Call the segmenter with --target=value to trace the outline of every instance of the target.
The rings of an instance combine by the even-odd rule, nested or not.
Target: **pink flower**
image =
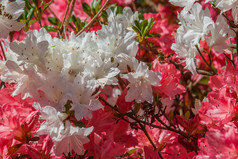
[[[231,121],[234,116],[235,118],[236,112],[237,111],[236,108],[237,108],[236,99],[227,96],[227,89],[229,89],[229,87],[224,87],[218,91],[209,93],[207,97],[208,97],[209,102],[203,102],[199,111],[199,115],[201,119],[201,123],[204,124],[209,127],[213,125],[220,126],[222,126],[227,123]]]
[[[220,129],[213,129],[207,132],[205,138],[205,139],[200,140],[200,144],[199,149],[200,147],[199,155],[195,157],[197,158],[195,159],[209,158],[213,159],[222,158],[233,159],[238,158],[238,141],[237,137],[238,133],[237,128],[233,123],[229,123],[229,124],[224,125],[224,127]]]
[[[171,98],[175,95],[184,93],[186,90],[184,86],[178,83],[181,75],[180,71],[176,69],[174,65],[166,63],[162,64],[157,60],[157,59],[152,62],[152,69],[153,71],[157,71],[162,73],[162,80],[160,81],[161,85],[162,86],[156,87],[154,89],[156,93],[163,97]]]

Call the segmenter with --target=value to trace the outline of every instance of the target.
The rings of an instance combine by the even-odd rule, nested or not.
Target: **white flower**
[[[238,24],[238,0],[216,0],[215,2],[215,6],[221,10],[221,13],[225,12],[231,9],[232,9],[232,15],[234,19],[234,22],[237,26]],[[208,1],[209,0],[205,1],[208,2]]]
[[[194,75],[196,72],[196,68],[195,59],[198,52],[195,46],[197,45],[199,48],[199,43],[201,39],[205,39],[205,36],[211,32],[210,28],[214,27],[214,22],[210,16],[209,10],[206,8],[204,11],[199,3],[195,3],[192,9],[188,12],[187,12],[185,16],[178,15],[179,20],[181,25],[177,30],[176,38],[175,39],[176,43],[172,44],[172,45],[171,49],[175,51],[179,58],[183,59],[186,63],[186,68],[192,72]]]
[[[181,16],[179,13],[178,17],[182,26],[179,27],[183,27],[184,31],[184,33],[183,38],[190,43],[193,43],[190,45],[199,45],[199,43],[200,39],[204,39],[204,35],[206,35],[208,34],[210,30],[208,28],[209,26],[214,25],[214,22],[211,17],[208,9],[207,7],[204,11],[199,3],[195,3],[193,6],[193,7],[185,16]]]
[[[120,73],[120,70],[116,67],[116,63],[115,62],[110,60],[111,61],[105,60],[103,61],[99,58],[98,58],[89,62],[88,61],[86,65],[85,63],[85,68],[83,72],[81,73],[85,76],[87,76],[95,82],[95,87],[100,86],[101,86],[102,89],[105,85],[114,85],[118,84],[117,81],[118,80],[114,77]]]
[[[176,6],[184,7],[184,8],[180,14],[183,16],[191,9],[195,1],[198,1],[196,0],[169,0],[170,3]]]
[[[63,153],[68,154],[68,153],[73,151],[79,155],[83,155],[85,151],[83,145],[89,142],[90,141],[87,136],[93,131],[93,126],[88,128],[83,128],[73,127],[68,121],[65,122],[65,127],[64,131],[62,131],[59,137],[54,140],[54,145],[55,153],[56,155],[60,155]]]
[[[217,8],[221,9],[222,12],[225,12],[231,9],[233,9],[233,7],[235,7],[238,1],[236,0],[216,0],[215,5]]]
[[[58,112],[55,108],[50,106],[46,106],[41,108],[39,104],[38,103],[34,103],[34,107],[38,109],[41,113],[40,118],[44,120],[40,127],[37,131],[38,134],[49,134],[52,139],[53,140],[57,139],[60,135],[61,132],[65,130],[63,121],[69,116],[67,114]]]
[[[175,43],[172,44],[171,49],[174,50],[178,57],[182,59],[186,62],[186,66],[185,68],[189,70],[194,74],[196,74],[196,70],[195,59],[198,52],[195,46],[190,43],[188,43],[190,42],[183,37],[183,36],[185,33],[184,27],[182,26],[180,26],[177,31],[177,33],[175,39]]]
[[[150,86],[160,86],[160,85],[159,81],[162,79],[162,75],[160,72],[156,72],[150,71],[148,67],[145,63],[141,62],[139,63],[135,58],[133,61],[133,68],[130,68],[134,71],[127,73],[129,74],[121,74],[121,78],[125,78],[126,79],[130,82],[128,86],[130,88],[129,89],[125,98],[126,101],[131,101],[136,100],[136,102],[140,103],[146,101],[150,103],[154,102],[153,101],[152,87]]]
[[[223,16],[219,15],[217,19],[214,27],[212,26],[210,26],[211,30],[211,36],[205,38],[209,46],[213,47],[216,51],[222,53],[225,48],[226,50],[229,46],[229,44],[224,41],[228,39],[231,37],[235,37],[235,35],[233,31],[231,30],[229,26],[225,20]]]
[[[123,24],[125,28],[129,29],[127,30],[132,30],[132,26],[134,25],[134,21],[137,20],[139,20],[138,16],[138,12],[136,11],[134,14],[130,7],[125,7],[122,14],[118,14],[116,15],[117,8],[116,8],[113,13],[110,9],[107,9],[107,12],[109,16],[108,17],[108,22],[111,23],[115,23],[115,22]]]
[[[198,53],[197,48],[196,50],[195,46],[188,46],[184,43],[180,42],[177,42],[177,37],[176,39],[176,43],[173,43],[171,49],[175,51],[175,52],[179,58],[184,59],[185,63],[186,61],[186,66],[185,68],[189,70],[194,74],[196,74],[196,69],[195,60],[196,56]]]
[[[70,90],[71,90],[68,94],[69,97],[72,102],[72,109],[75,110],[75,115],[78,120],[82,118],[83,117],[87,117],[92,118],[91,111],[94,111],[103,108],[103,106],[100,102],[96,97],[100,92],[94,94],[96,89],[95,88],[95,84],[91,79],[90,81],[87,77],[83,77],[79,75],[78,75],[70,86]]]
[[[99,50],[98,51],[102,53],[101,57],[103,60],[106,59],[113,57],[115,57],[121,53],[127,54],[128,55],[132,57],[135,57],[137,53],[138,48],[138,44],[135,39],[136,37],[136,33],[133,31],[127,31],[123,24],[115,22],[110,24],[106,26],[103,25],[101,30],[97,31],[98,39],[97,37],[98,48]]]
[[[93,128],[94,127],[85,128],[81,128],[72,126],[68,120],[64,121],[68,116],[67,114],[59,112],[54,108],[50,106],[46,106],[42,108],[36,103],[34,103],[34,107],[40,110],[41,114],[40,118],[44,120],[45,120],[41,125],[37,132],[39,134],[49,134],[49,135],[54,142],[54,147],[56,155],[60,155],[63,153],[69,154],[68,153],[73,151],[80,155],[81,155],[85,152],[83,145],[89,142],[89,140],[87,136],[92,132]]]
[[[24,25],[25,24],[16,21],[16,20],[24,11],[25,4],[24,0],[17,0],[14,2],[10,2],[9,4],[9,0],[0,0],[0,38],[7,38],[7,37],[11,31],[19,31]]]

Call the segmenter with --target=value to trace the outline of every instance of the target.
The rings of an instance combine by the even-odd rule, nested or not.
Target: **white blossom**
[[[67,114],[59,112],[53,107],[49,106],[46,106],[42,108],[38,105],[40,104],[35,103],[34,106],[37,110],[38,108],[41,113],[41,114],[40,118],[44,120],[40,127],[37,131],[38,134],[49,134],[49,135],[54,142],[54,148],[56,155],[60,155],[63,153],[69,154],[67,153],[74,151],[78,154],[81,155],[85,152],[83,145],[89,142],[89,140],[87,136],[92,132],[93,128],[94,127],[85,128],[81,128],[72,126],[70,122],[68,120],[64,121],[68,116]]]
[[[138,62],[135,58],[133,61],[133,65],[132,72],[130,72],[127,74],[121,74],[121,78],[125,78],[126,79],[130,82],[128,86],[129,89],[125,98],[126,101],[131,101],[136,100],[136,102],[140,103],[146,101],[150,103],[154,102],[153,101],[153,93],[151,85],[152,86],[160,86],[160,83],[159,83],[162,78],[162,74],[160,72],[156,72],[150,71],[148,67],[145,63],[141,62]]]
[[[217,19],[214,27],[212,26],[210,26],[211,30],[211,36],[206,37],[207,44],[212,47],[218,52],[223,53],[223,50],[228,48],[230,45],[228,43],[224,42],[231,37],[235,37],[235,35],[233,31],[231,30],[229,26],[225,20],[223,16],[219,15]]]
[[[86,128],[82,128],[74,127],[68,122],[70,121],[66,121],[65,124],[65,130],[62,132],[61,133],[59,137],[54,140],[54,145],[55,153],[56,155],[60,155],[63,153],[68,154],[68,153],[73,151],[80,155],[83,155],[85,151],[83,145],[89,142],[90,141],[87,136],[93,131],[93,127]]]
[[[234,22],[237,26],[238,24],[238,0],[216,0],[215,3],[215,7],[219,8],[221,11],[221,13],[225,12],[231,9],[232,9],[232,15],[234,19]],[[206,2],[208,2],[211,0],[206,0]]]
[[[79,75],[75,78],[74,82],[70,87],[71,92],[68,93],[72,102],[72,106],[75,111],[75,115],[77,119],[81,119],[83,117],[87,117],[92,118],[91,111],[94,111],[103,108],[103,106],[96,97],[100,92],[94,94],[96,89],[95,84],[91,79],[90,81],[87,77],[83,77]]]
[[[24,25],[25,24],[16,21],[20,15],[24,12],[25,2],[22,0],[17,0],[14,2],[10,2],[10,4],[8,0],[0,0],[0,38],[7,38],[7,37],[11,31],[19,31]]]
[[[169,0],[170,3],[176,6],[184,7],[184,8],[181,12],[180,14],[183,16],[185,16],[189,10],[193,7],[194,2],[198,1],[196,0]]]
[[[123,24],[126,29],[131,30],[132,30],[132,26],[134,25],[135,20],[139,20],[138,14],[137,10],[134,14],[130,7],[125,7],[122,14],[118,14],[116,15],[117,8],[116,8],[113,13],[109,8],[107,11],[108,15],[109,15],[108,19],[109,23],[115,23],[115,22]]]
[[[199,45],[200,39],[204,40],[207,35],[211,32],[210,28],[214,27],[214,22],[210,16],[209,10],[206,8],[204,11],[199,3],[195,3],[190,11],[186,13],[186,16],[177,15],[180,21],[181,26],[177,29],[177,33],[175,39],[176,43],[172,44],[172,45],[171,49],[174,50],[178,57],[182,59],[186,62],[186,66],[185,68],[189,70],[194,74],[196,73],[196,65],[195,60],[196,56],[198,53],[196,46],[200,49]]]
[[[179,27],[183,27],[184,31],[184,33],[183,38],[190,43],[192,44],[190,45],[198,45],[200,40],[200,39],[204,39],[204,36],[208,34],[210,31],[208,27],[215,24],[211,17],[208,9],[207,7],[204,11],[199,3],[195,3],[193,6],[193,8],[185,15],[187,16],[181,16],[179,13],[178,17],[180,21],[181,26]]]
[[[134,31],[130,31],[126,30],[123,24],[115,22],[116,23],[108,23],[110,24],[106,26],[102,26],[102,29],[98,31],[97,32],[98,36],[97,41],[99,49],[98,51],[101,52],[102,56],[101,54],[102,59],[104,59],[114,57],[122,53],[126,54],[132,57],[135,57],[138,49],[138,44],[135,40],[136,34]]]

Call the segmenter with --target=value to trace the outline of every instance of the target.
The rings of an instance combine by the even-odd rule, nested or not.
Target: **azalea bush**
[[[183,159],[238,158],[237,136],[238,132],[238,51],[238,0],[168,0],[66,0],[0,0],[0,98],[0,158],[7,158],[18,159],[22,158],[43,159],[55,158],[66,159],[111,159],[115,158],[144,159]]]

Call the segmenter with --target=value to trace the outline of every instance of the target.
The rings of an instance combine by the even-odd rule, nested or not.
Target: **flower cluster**
[[[171,0],[167,3],[154,1],[140,3],[136,0],[111,1],[107,0],[75,0],[67,1],[18,0],[12,1],[0,0],[0,44],[1,49],[0,76],[0,158],[23,158],[44,159],[53,158],[57,159],[70,158],[141,158],[181,159],[222,158],[238,158],[238,149],[236,145],[238,107],[237,99],[238,95],[238,58],[237,54],[238,46],[238,0],[218,0],[214,1],[204,0]],[[131,9],[145,11],[147,6],[157,9],[159,13],[139,13]],[[158,9],[153,6],[158,5]]]

